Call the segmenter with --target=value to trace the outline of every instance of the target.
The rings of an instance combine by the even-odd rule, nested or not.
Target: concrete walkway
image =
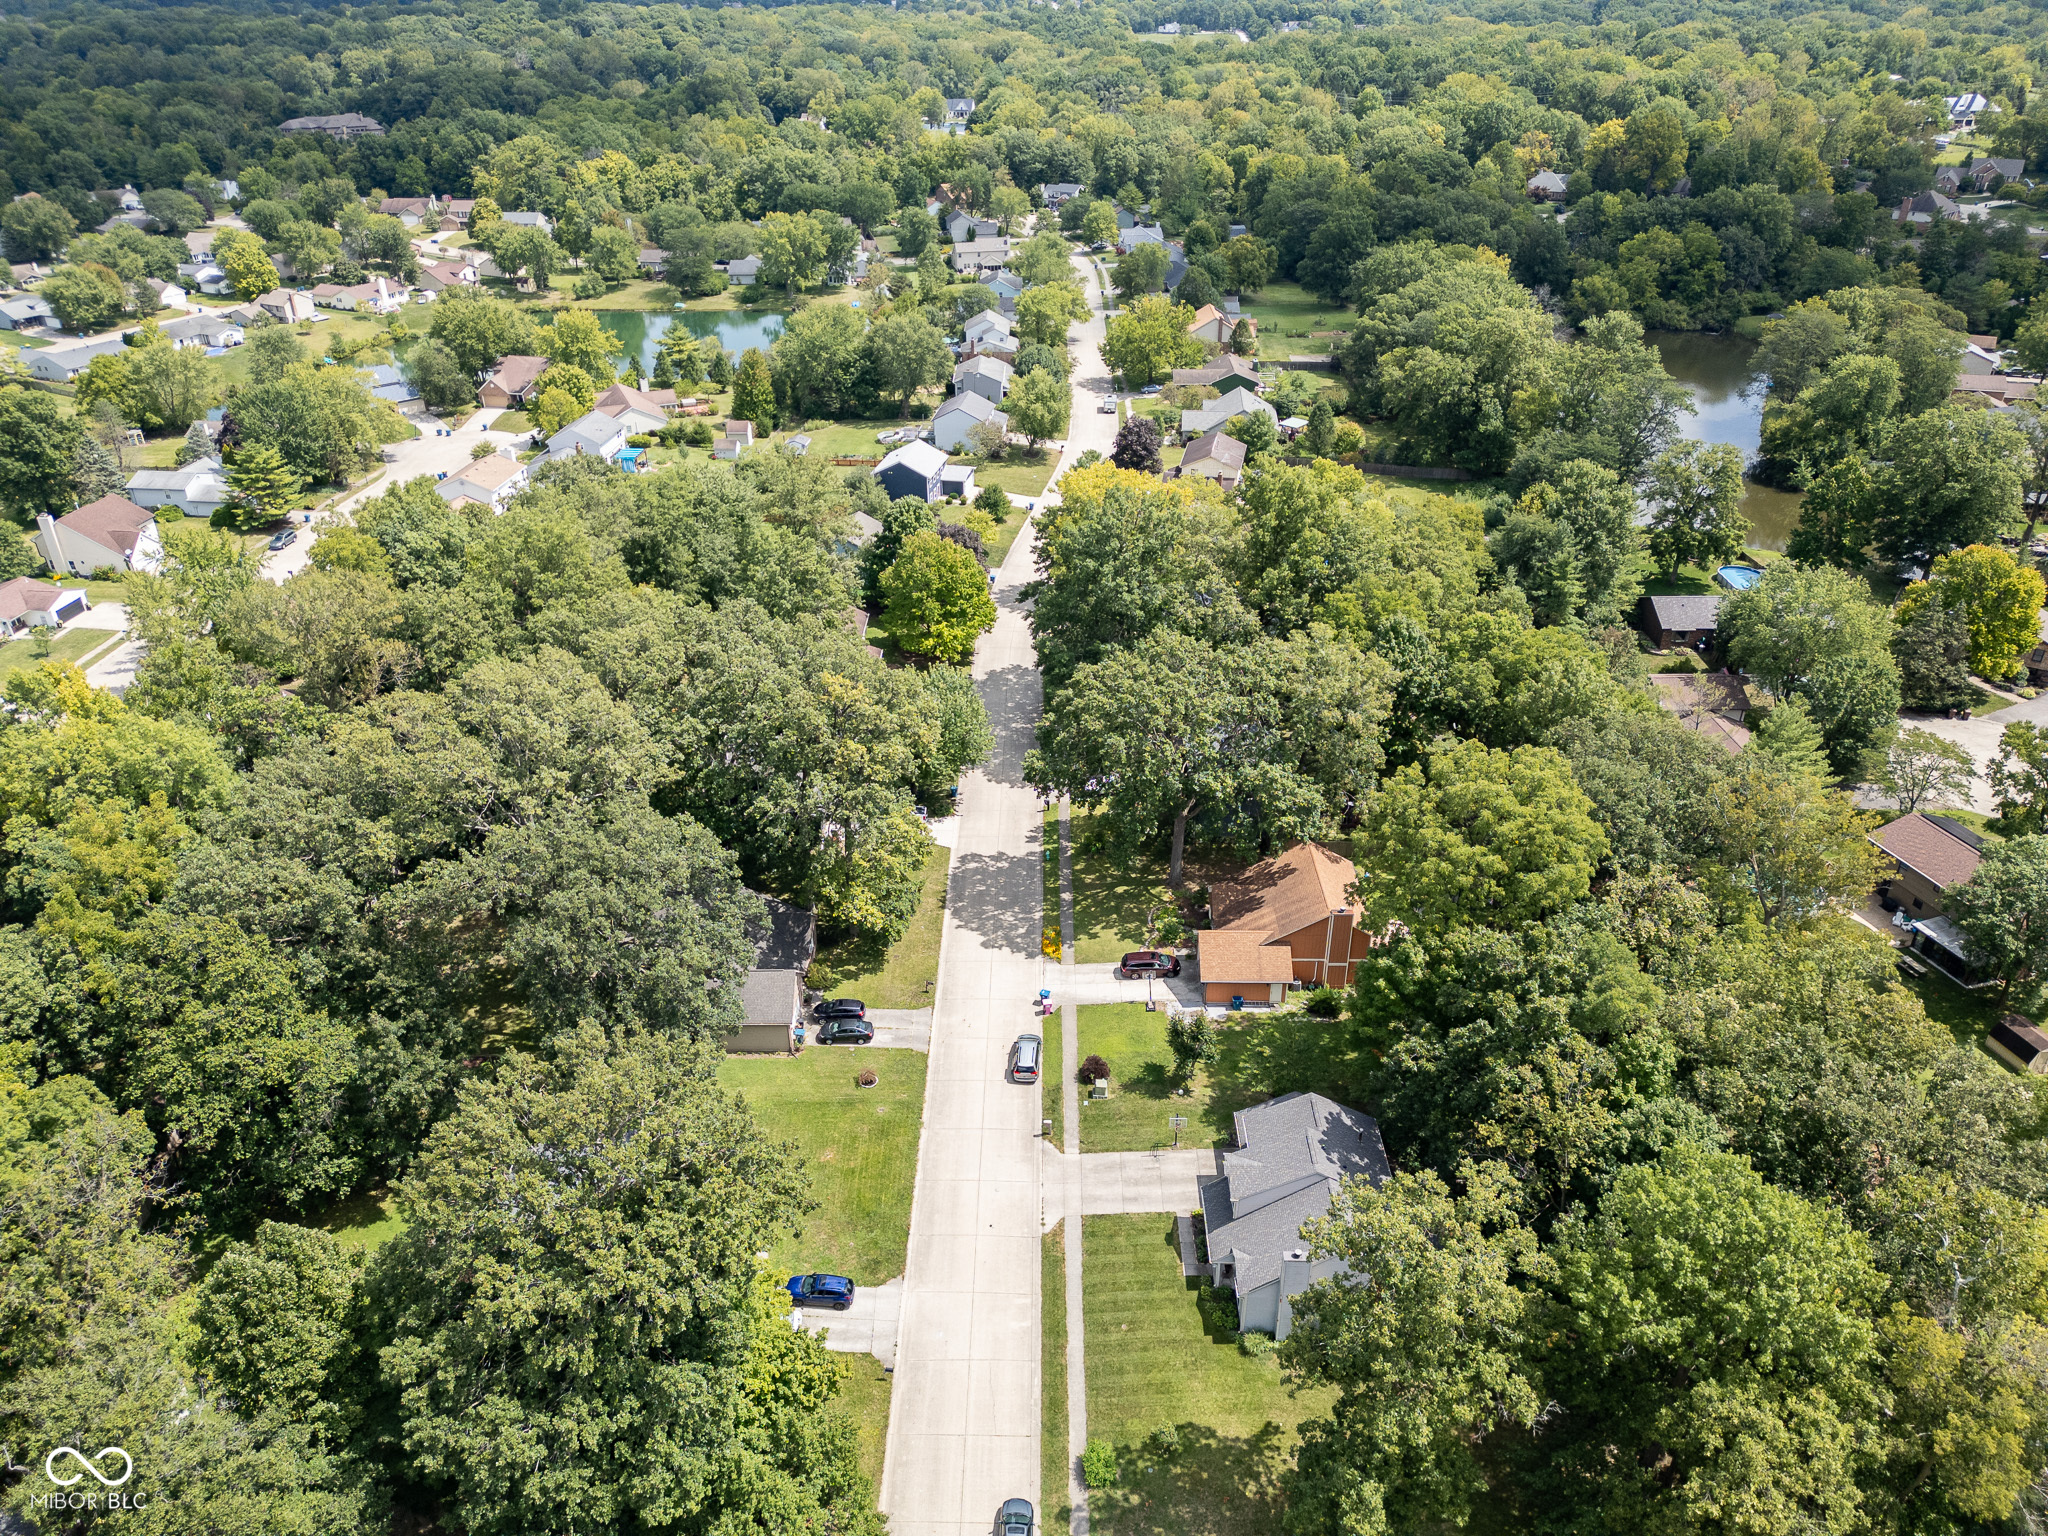
[[[1019,590],[1031,574],[1032,539],[1026,530],[998,574],[998,624],[979,646],[973,673],[997,738],[987,767],[964,775],[933,1013],[931,1056],[903,1295],[903,1313],[881,1497],[894,1536],[985,1536],[1005,1498],[1039,1500],[1040,1093],[1004,1080],[1008,1050],[1017,1035],[1038,1030],[1029,1005],[1043,982],[1039,949],[1041,804],[1019,775],[1040,709],[1040,684]]]
[[[826,1349],[838,1352],[872,1354],[886,1367],[893,1369],[896,1363],[903,1299],[903,1279],[898,1277],[880,1285],[858,1287],[851,1307],[845,1313],[813,1308],[792,1308],[792,1321],[803,1330],[822,1335]]]

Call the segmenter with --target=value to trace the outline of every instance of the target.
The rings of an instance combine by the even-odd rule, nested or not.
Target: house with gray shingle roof
[[[1375,1119],[1313,1093],[1294,1093],[1240,1111],[1232,1118],[1237,1148],[1224,1154],[1222,1174],[1201,1183],[1200,1192],[1208,1250],[1216,1284],[1235,1293],[1241,1330],[1269,1332],[1284,1340],[1292,1328],[1291,1299],[1314,1282],[1339,1275],[1342,1265],[1335,1259],[1311,1259],[1301,1229],[1305,1222],[1327,1215],[1344,1179],[1367,1178],[1377,1187],[1392,1173]]]

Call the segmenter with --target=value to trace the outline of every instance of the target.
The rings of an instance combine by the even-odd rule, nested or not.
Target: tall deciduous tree
[[[2018,526],[2026,450],[2018,429],[1995,413],[1949,403],[1896,422],[1886,439],[1889,466],[1878,476],[1872,538],[1880,555],[1893,560],[1926,559],[1959,546],[1996,543],[1997,536]]]
[[[971,552],[931,531],[921,531],[904,540],[896,559],[879,577],[892,633],[908,652],[962,666],[971,660],[976,639],[995,624],[996,610],[984,571]]]
[[[1901,597],[1897,611],[1900,624],[1909,625],[1925,608],[1938,608],[1960,613],[1970,632],[1970,668],[1986,678],[2003,681],[2017,670],[2020,656],[2040,643],[2039,614],[2048,597],[2041,573],[2029,566],[2021,566],[2009,552],[1995,546],[1975,545],[1937,557],[1926,580],[1912,585]]]
[[[945,380],[954,360],[942,334],[921,311],[899,309],[878,322],[868,333],[867,351],[877,389],[900,399],[902,412],[907,414],[910,401],[918,390]]]
[[[1027,373],[1015,381],[1004,403],[1013,429],[1022,433],[1034,452],[1044,440],[1064,436],[1069,426],[1072,396],[1067,386],[1047,371],[1040,369]]]
[[[83,431],[75,419],[61,412],[53,397],[11,385],[0,389],[0,507],[21,524],[32,524],[38,514],[61,516],[73,509],[71,477]]]
[[[1665,574],[1674,576],[1681,564],[1715,565],[1734,557],[1749,526],[1740,509],[1743,491],[1741,453],[1731,445],[1687,442],[1667,450],[1650,465],[1646,494],[1651,503],[1649,548]]]
[[[733,381],[731,418],[752,421],[763,434],[773,429],[776,419],[773,383],[767,361],[758,349],[749,348],[743,355]]]

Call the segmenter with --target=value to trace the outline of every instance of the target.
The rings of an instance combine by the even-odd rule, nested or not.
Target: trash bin
[[[1244,1005],[1244,998],[1240,995],[1233,995],[1230,1001],[1229,1007],[1230,1011],[1241,1011]]]

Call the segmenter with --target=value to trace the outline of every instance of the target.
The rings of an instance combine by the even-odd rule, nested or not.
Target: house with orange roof
[[[1196,934],[1199,978],[1209,1004],[1280,1003],[1289,985],[1347,987],[1353,978],[1353,967],[1371,951],[1375,937],[1359,925],[1363,910],[1350,893],[1358,875],[1352,862],[1320,844],[1306,842],[1252,866],[1236,881],[1216,883],[1211,892],[1211,927]]]

